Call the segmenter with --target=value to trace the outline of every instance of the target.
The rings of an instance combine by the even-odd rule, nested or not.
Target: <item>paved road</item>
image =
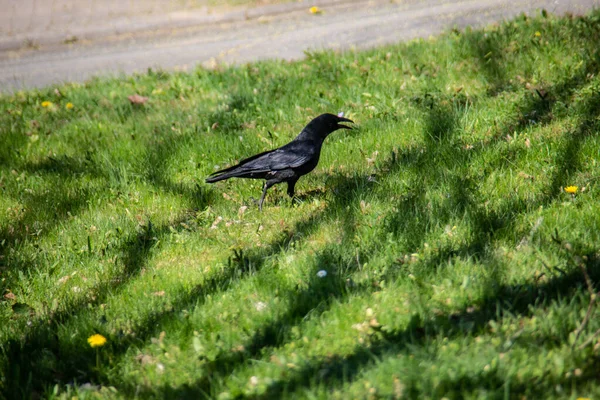
[[[150,29],[125,30],[119,35],[103,35],[97,32],[74,44],[50,43],[40,49],[25,48],[0,51],[0,91],[8,92],[21,88],[40,87],[64,81],[82,81],[92,76],[143,71],[150,67],[188,69],[200,64],[210,67],[218,63],[238,63],[270,58],[297,59],[303,57],[305,51],[325,48],[346,49],[351,47],[364,48],[435,34],[452,27],[479,26],[515,16],[523,12],[532,13],[542,8],[560,14],[568,12],[580,14],[600,5],[600,0],[533,0],[517,2],[508,0],[404,0],[400,1],[380,0],[325,0],[320,3],[323,13],[319,15],[311,15],[304,4],[290,3],[271,6],[261,9],[246,9],[242,12],[234,11],[201,19],[186,14],[175,20],[171,17],[164,26],[152,25]]]

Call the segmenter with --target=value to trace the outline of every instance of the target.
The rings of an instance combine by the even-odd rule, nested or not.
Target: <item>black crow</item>
[[[295,185],[300,177],[312,171],[318,163],[323,142],[329,134],[339,129],[353,129],[340,123],[345,122],[354,122],[349,119],[331,114],[322,114],[311,121],[300,133],[296,138],[289,143],[279,148],[261,153],[245,159],[236,165],[213,173],[205,180],[208,184],[235,177],[241,178],[266,179],[259,203],[259,209],[262,210],[262,206],[267,191],[271,186],[283,182],[288,182],[287,194],[293,198]]]

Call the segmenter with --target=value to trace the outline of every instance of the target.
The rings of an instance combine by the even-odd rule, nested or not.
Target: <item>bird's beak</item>
[[[347,126],[339,124],[342,122],[347,122],[354,123],[353,121],[347,118],[342,117],[338,117],[338,121],[337,128],[340,129],[352,129],[354,128]]]

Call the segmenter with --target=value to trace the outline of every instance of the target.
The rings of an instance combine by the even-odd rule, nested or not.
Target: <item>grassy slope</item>
[[[357,53],[316,53],[297,63],[273,62],[188,74],[156,72],[113,80],[98,80],[0,98],[0,291],[0,373],[0,388],[7,397],[101,394],[106,397],[252,397],[265,398],[490,397],[567,398],[600,396],[597,343],[577,348],[600,327],[600,320],[592,317],[573,347],[575,333],[591,301],[581,267],[599,281],[600,205],[599,194],[600,12],[584,18],[526,17],[481,31],[455,32],[433,39]],[[250,199],[260,195],[260,182],[237,180],[209,186],[202,181],[210,172],[251,154],[285,143],[318,113],[342,111],[360,124],[356,131],[335,133],[327,140],[319,168],[299,182],[300,203],[292,207],[283,187],[270,190],[262,215]],[[97,354],[85,341],[96,332],[109,338]],[[126,97],[136,92],[151,98],[144,106],[130,105]],[[579,193],[571,197],[562,188],[577,184]]]

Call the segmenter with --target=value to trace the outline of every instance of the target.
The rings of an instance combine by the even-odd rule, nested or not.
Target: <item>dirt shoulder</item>
[[[542,9],[559,14],[569,13],[582,14],[600,5],[600,0],[534,0],[519,3],[503,0],[370,0],[331,0],[319,2],[321,13],[313,14],[309,12],[308,2],[296,2],[232,9],[209,17],[195,14],[195,10],[183,11],[179,19],[172,16],[158,25],[152,25],[150,19],[127,30],[99,33],[90,25],[77,34],[77,40],[48,40],[47,44],[36,44],[0,52],[0,91],[7,92],[22,88],[40,87],[67,81],[82,81],[96,75],[110,75],[140,71],[155,68],[187,70],[197,65],[212,67],[221,63],[241,63],[270,58],[291,60],[302,58],[306,51],[325,49],[342,50],[352,48],[366,48],[435,34],[454,27],[481,26],[513,17],[521,13],[535,13]]]

